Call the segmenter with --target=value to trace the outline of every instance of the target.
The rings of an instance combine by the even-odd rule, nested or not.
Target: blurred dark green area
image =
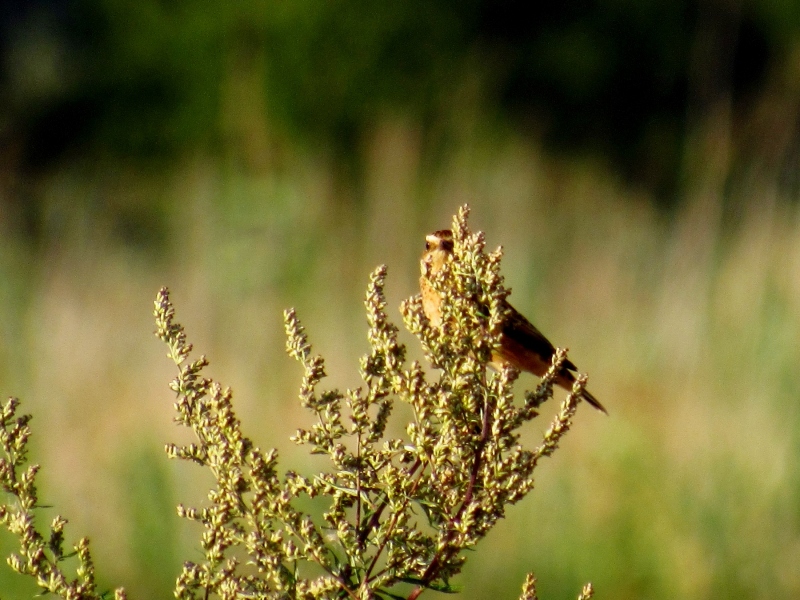
[[[388,111],[405,113],[423,126],[427,157],[435,162],[437,152],[456,132],[443,125],[461,110],[475,108],[485,118],[544,140],[550,148],[567,153],[598,153],[608,158],[627,179],[652,189],[660,201],[669,203],[679,182],[688,120],[724,96],[744,112],[771,71],[782,68],[797,43],[800,9],[794,2],[701,0],[528,3],[510,0],[495,2],[437,0],[388,3],[347,0],[282,2],[198,0],[185,2],[100,0],[18,2],[2,13],[1,143],[23,169],[44,169],[70,156],[114,156],[166,169],[183,155],[199,150],[221,156],[232,153],[224,122],[226,81],[237,71],[256,71],[262,111],[277,134],[329,154],[358,171],[362,134]]]

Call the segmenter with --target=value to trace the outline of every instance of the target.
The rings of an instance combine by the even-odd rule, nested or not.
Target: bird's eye
[[[430,241],[426,241],[425,248],[426,252],[427,251],[431,250],[432,244]]]

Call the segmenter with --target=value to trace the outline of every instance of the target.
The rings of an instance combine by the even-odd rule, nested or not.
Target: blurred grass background
[[[698,0],[597,3],[569,2],[537,9],[515,2],[331,2],[99,0],[36,0],[7,7],[0,21],[0,392],[21,397],[34,418],[34,460],[42,464],[42,501],[70,519],[68,535],[90,535],[102,582],[126,586],[133,598],[168,598],[182,561],[199,559],[199,530],[177,521],[174,505],[201,503],[211,479],[198,469],[165,460],[163,443],[189,438],[172,424],[171,367],[153,333],[152,302],[160,285],[168,285],[191,341],[211,359],[210,375],[233,388],[245,431],[262,446],[277,446],[288,468],[318,467],[288,442],[288,435],[310,422],[294,401],[301,371],[283,352],[282,309],[295,305],[316,347],[328,360],[329,386],[357,386],[357,358],[367,349],[362,301],[369,271],[388,263],[391,306],[417,291],[418,259],[426,232],[447,226],[460,203],[472,204],[472,226],[506,249],[504,268],[514,303],[591,375],[591,388],[612,413],[609,419],[583,408],[562,449],[539,469],[538,488],[477,548],[460,580],[466,597],[517,598],[526,570],[537,572],[541,598],[574,597],[584,581],[593,580],[600,598],[797,598],[800,594],[800,205],[800,12],[793,2]],[[33,586],[0,568],[2,598],[31,598]],[[0,533],[0,550],[7,556],[14,541]],[[414,340],[406,335],[412,358],[420,355]]]

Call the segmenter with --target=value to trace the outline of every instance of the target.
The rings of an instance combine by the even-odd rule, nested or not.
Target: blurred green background
[[[515,303],[591,377],[591,389],[609,409],[609,419],[582,406],[562,449],[539,469],[538,488],[476,549],[459,581],[467,598],[517,598],[526,570],[536,571],[542,599],[575,597],[584,581],[594,581],[600,599],[800,598],[800,64],[800,7],[791,1],[701,0],[529,3],[437,0],[403,2],[222,0],[31,0],[3,6],[0,25],[0,393],[20,396],[34,417],[33,459],[41,464],[42,501],[70,519],[67,536],[90,535],[102,583],[127,586],[132,598],[168,598],[183,560],[199,560],[199,529],[177,521],[175,503],[201,504],[211,479],[198,468],[166,461],[163,444],[190,438],[172,424],[171,366],[153,332],[152,302],[160,285],[168,285],[191,341],[212,360],[208,373],[233,389],[245,431],[263,447],[279,447],[284,467],[317,468],[286,438],[311,420],[295,402],[301,369],[284,355],[281,310],[294,305],[328,366],[330,387],[358,385],[357,358],[367,349],[362,301],[369,272],[379,263],[389,264],[388,296],[392,307],[415,292],[424,234],[448,225],[459,204],[471,203],[473,227],[507,250],[503,268]],[[32,597],[31,584],[0,567],[0,593],[5,600]],[[533,442],[556,407],[553,403],[530,433]],[[0,532],[0,552],[10,553],[14,541]],[[420,355],[416,341],[406,335],[412,358]]]

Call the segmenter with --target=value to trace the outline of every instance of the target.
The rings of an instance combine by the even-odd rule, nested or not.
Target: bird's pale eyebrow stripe
[[[436,236],[434,235],[429,235],[427,236],[426,237],[426,241],[438,245],[441,240]]]

